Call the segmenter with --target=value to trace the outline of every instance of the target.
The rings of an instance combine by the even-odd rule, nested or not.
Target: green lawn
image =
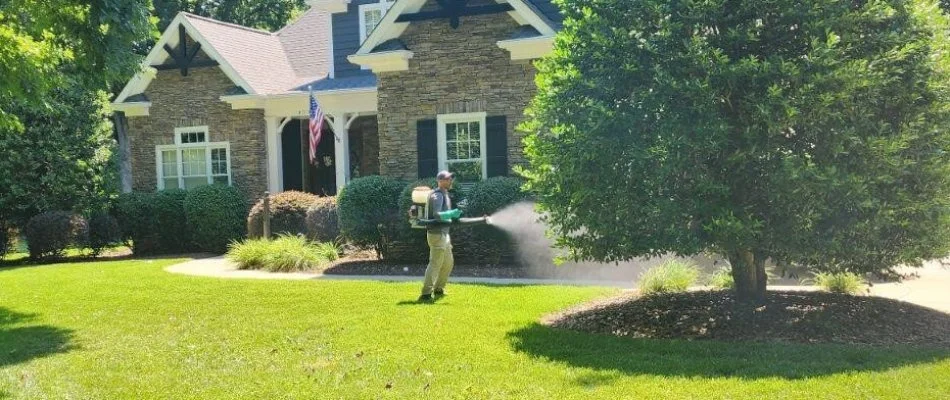
[[[554,331],[535,323],[542,314],[612,292],[604,289],[555,287],[505,287],[449,285],[449,297],[433,305],[414,305],[418,284],[329,281],[300,282],[223,280],[174,275],[161,269],[179,260],[140,260],[0,268],[0,398],[371,398],[802,398],[945,398],[950,392],[950,354],[943,351],[888,348],[636,340]]]

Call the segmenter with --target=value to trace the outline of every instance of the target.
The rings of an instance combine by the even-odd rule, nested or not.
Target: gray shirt
[[[448,211],[452,209],[452,205],[450,197],[448,193],[439,189],[435,189],[428,199],[428,206],[429,214],[426,219],[439,219],[438,212],[444,211]],[[427,227],[427,232],[436,233],[449,233],[450,227],[449,223],[439,224]]]

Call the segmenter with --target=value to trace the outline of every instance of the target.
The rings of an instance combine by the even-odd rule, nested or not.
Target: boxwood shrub
[[[120,194],[112,205],[112,213],[119,225],[122,240],[128,241],[134,254],[138,255],[160,253],[160,244],[158,232],[156,232],[157,220],[155,209],[155,193],[147,192],[131,192]]]
[[[466,207],[465,211],[467,215],[474,217],[491,214],[509,205],[524,200],[528,197],[527,193],[522,190],[523,180],[515,177],[494,177],[486,180],[477,182],[473,185],[467,198]]]
[[[320,197],[307,211],[306,218],[307,236],[310,240],[320,242],[337,242],[340,235],[340,228],[338,208],[336,197]]]
[[[89,236],[88,245],[92,252],[92,256],[98,256],[103,249],[121,242],[121,234],[118,223],[115,217],[104,211],[97,211],[92,214],[88,220],[89,230]]]
[[[24,230],[31,259],[40,260],[55,258],[61,258],[64,254],[66,249],[71,246],[82,248],[88,244],[88,223],[82,216],[68,211],[50,211],[35,216],[29,220]]]
[[[295,235],[302,234],[307,235],[307,210],[319,201],[319,197],[315,195],[298,191],[287,191],[270,195],[271,223],[271,235],[290,234]],[[251,209],[247,219],[247,230],[249,238],[255,239],[263,236],[264,199],[262,197]]]
[[[228,244],[234,241],[242,239],[246,233],[246,219],[248,208],[245,199],[239,190],[231,186],[217,185],[206,185],[189,190],[185,200],[185,212],[188,223],[192,229],[192,238],[197,250],[205,251],[220,254],[226,252]]]
[[[185,202],[188,195],[188,191],[181,189],[169,189],[156,192],[151,200],[155,215],[154,221],[155,225],[150,229],[157,235],[158,245],[158,252],[165,253],[185,253],[193,250],[192,229],[188,222],[185,209]]]
[[[341,233],[348,241],[357,246],[374,248],[378,251],[382,250],[384,237],[393,236],[398,223],[404,223],[405,213],[398,209],[399,203],[399,197],[405,186],[405,182],[394,178],[378,176],[369,176],[355,179],[343,188],[337,199],[340,218]]]

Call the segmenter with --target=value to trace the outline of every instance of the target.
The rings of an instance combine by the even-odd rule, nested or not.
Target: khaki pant
[[[443,290],[454,265],[454,258],[452,252],[452,246],[449,233],[433,232],[427,232],[427,240],[430,251],[429,262],[425,273],[425,277],[422,292],[423,295],[432,294],[434,290]]]

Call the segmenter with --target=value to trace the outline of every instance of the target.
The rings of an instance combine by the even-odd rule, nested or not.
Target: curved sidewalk
[[[904,301],[950,313],[950,268],[939,261],[926,262],[922,268],[904,270],[903,272],[914,272],[920,276],[901,283],[879,283],[872,286],[869,291],[872,295]],[[422,280],[423,276],[353,275],[327,275],[319,273],[278,273],[255,270],[238,270],[236,265],[222,256],[198,259],[166,267],[166,271],[173,273],[197,276],[225,278],[252,279],[311,280],[366,280],[396,282],[413,282]],[[634,281],[561,280],[553,279],[545,279],[466,277],[451,277],[453,283],[469,283],[507,285],[547,285],[611,287],[629,289],[634,286]],[[814,286],[782,286],[770,285],[770,290],[815,290]]]
[[[281,272],[270,272],[258,270],[239,270],[235,264],[221,256],[208,258],[197,259],[166,267],[166,271],[173,273],[197,276],[225,278],[256,279],[307,280],[366,280],[396,282],[407,282],[422,281],[423,276],[377,275],[345,275],[298,272],[293,273]],[[455,283],[470,283],[508,285],[553,285],[576,286],[596,286],[626,288],[632,288],[634,282],[585,280],[530,279],[522,278],[455,277],[450,280]]]

